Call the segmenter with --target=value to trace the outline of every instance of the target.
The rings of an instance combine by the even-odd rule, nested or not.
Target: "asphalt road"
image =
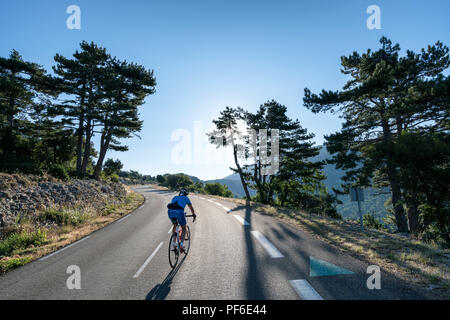
[[[155,190],[139,186],[136,190],[145,196],[146,202],[131,214],[56,252],[10,272],[0,277],[0,299],[214,299],[426,299],[422,292],[414,291],[394,276],[381,269],[381,289],[368,289],[366,282],[370,275],[366,273],[369,265],[342,253],[307,233],[267,216],[257,213],[231,202],[221,201],[199,195],[190,196],[199,217],[194,224],[188,219],[193,237],[188,257],[180,261],[176,269],[172,270],[168,261],[169,231],[171,224],[167,216],[166,206],[174,194],[166,191]],[[68,266],[78,266],[80,273],[80,289],[68,289],[67,280],[73,275],[67,272]]]

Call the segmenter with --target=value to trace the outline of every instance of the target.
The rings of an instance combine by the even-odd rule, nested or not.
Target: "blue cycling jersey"
[[[187,196],[176,196],[172,199],[171,203],[173,203],[177,202],[179,206],[180,206],[184,209],[187,204],[192,205],[192,204],[190,200]]]

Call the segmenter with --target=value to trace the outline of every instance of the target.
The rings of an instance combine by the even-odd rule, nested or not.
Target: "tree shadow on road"
[[[146,296],[146,300],[165,300],[169,293],[170,293],[172,281],[175,276],[182,265],[187,256],[185,255],[178,263],[176,267],[170,271],[168,275],[166,277],[162,282],[162,283],[155,285]]]
[[[243,229],[244,231],[247,249],[248,267],[247,276],[245,281],[246,285],[246,294],[248,300],[262,300],[267,299],[265,292],[263,275],[260,272],[260,268],[258,268],[257,259],[256,255],[250,227],[244,227]],[[245,219],[251,226],[252,214],[252,208],[248,206],[244,206],[245,212]]]

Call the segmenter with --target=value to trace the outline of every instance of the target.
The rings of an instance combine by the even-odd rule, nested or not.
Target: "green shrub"
[[[106,216],[111,214],[115,212],[117,210],[117,206],[113,203],[109,203],[111,204],[106,204],[104,210],[102,212],[102,216]],[[125,200],[128,200],[128,196],[127,199]]]
[[[51,168],[50,166],[48,173],[54,177],[55,177],[64,181],[66,181],[70,180],[70,177],[65,167],[59,164],[55,165],[54,164]]]
[[[119,175],[115,173],[114,173],[110,175],[109,178],[111,182],[113,182],[118,183],[119,181]]]
[[[229,198],[233,197],[233,193],[230,191],[226,185],[223,185],[217,182],[213,183],[206,183],[204,187],[204,190],[207,194],[220,196],[225,197],[229,197]]]
[[[363,224],[366,228],[379,230],[383,230],[385,229],[382,223],[381,223],[377,220],[375,218],[372,214],[367,214],[363,215]]]
[[[336,208],[332,207],[329,207],[324,210],[325,215],[332,218],[340,220],[342,220],[342,216],[337,212]]]
[[[44,221],[50,221],[55,223],[61,226],[64,225],[71,225],[75,226],[80,224],[84,222],[88,219],[88,215],[78,211],[74,210],[65,210],[49,209],[39,216],[39,220],[43,222]]]
[[[30,256],[26,256],[24,257],[12,258],[5,261],[0,261],[0,273],[4,273],[15,268],[26,264],[32,261],[32,259]]]
[[[4,240],[0,242],[0,256],[5,256],[9,255],[14,251],[20,249],[26,249],[32,245],[37,246],[44,244],[47,240],[47,235],[45,231],[40,229],[33,232],[28,232],[24,231],[16,233],[13,233]]]

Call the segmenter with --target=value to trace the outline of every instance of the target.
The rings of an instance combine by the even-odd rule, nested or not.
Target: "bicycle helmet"
[[[179,196],[187,196],[189,193],[186,189],[182,188],[179,193]]]

